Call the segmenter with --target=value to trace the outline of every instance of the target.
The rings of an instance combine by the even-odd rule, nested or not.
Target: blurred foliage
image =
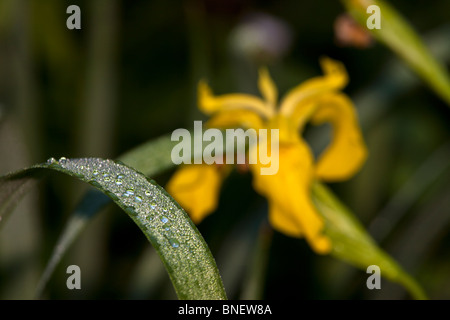
[[[207,78],[216,92],[256,92],[257,66],[267,64],[282,94],[294,85],[319,73],[318,57],[326,55],[343,62],[350,76],[350,83],[345,90],[360,111],[363,132],[371,154],[362,171],[352,180],[330,186],[371,232],[385,250],[421,283],[431,299],[450,299],[450,245],[449,160],[450,108],[402,64],[389,49],[376,42],[365,48],[343,46],[336,40],[334,22],[346,10],[338,1],[243,1],[239,0],[137,1],[101,0],[92,1],[30,0],[0,0],[0,170],[4,173],[44,161],[51,156],[114,158],[141,143],[180,128],[190,128],[194,120],[204,119],[196,107],[196,85],[201,78]],[[314,255],[304,240],[293,239],[272,231],[267,222],[266,201],[252,190],[250,174],[234,171],[223,187],[219,209],[198,226],[216,258],[229,298],[316,299],[401,299],[409,297],[401,287],[382,280],[382,290],[367,290],[365,283],[368,275],[330,257]],[[50,299],[145,298],[158,299],[177,297],[153,249],[131,221],[111,206],[94,219],[57,269],[44,298]],[[55,175],[27,197],[0,232],[0,299],[31,298],[41,273],[68,218],[86,188],[79,183]],[[434,32],[445,32],[444,40],[430,44],[449,68],[450,59],[448,14],[450,7],[449,1],[396,0],[390,2],[413,26],[426,42]],[[78,264],[82,271],[82,291],[71,291],[66,288],[66,265]],[[82,30],[67,30],[65,10],[69,4],[78,4],[82,11]],[[310,127],[304,135],[320,151],[324,143],[315,139],[317,128]],[[152,178],[163,186],[171,174],[167,172]],[[257,36],[266,29],[276,32],[265,37]]]

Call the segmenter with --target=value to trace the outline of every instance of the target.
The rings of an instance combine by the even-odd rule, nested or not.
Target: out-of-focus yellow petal
[[[322,97],[316,111],[311,119],[312,124],[320,124],[324,122],[330,122],[333,127],[333,136],[332,141],[325,151],[321,155],[317,163],[316,170],[316,176],[320,179],[328,181],[334,181],[345,180],[351,177],[359,170],[366,160],[368,152],[363,138],[354,107],[351,101],[346,95],[342,94],[334,93]]]
[[[216,209],[218,202],[221,184],[224,176],[218,166],[202,164],[200,165],[186,165],[179,168],[171,178],[166,187],[167,192],[188,212],[193,222],[197,224]]]
[[[323,57],[320,61],[324,76],[317,77],[307,80],[290,91],[283,100],[280,108],[280,112],[285,115],[290,115],[294,112],[296,108],[301,108],[309,103],[314,99],[328,92],[336,91],[342,89],[348,83],[348,76],[344,66],[341,62],[336,61],[326,57]]]
[[[269,202],[269,221],[273,228],[282,233],[288,236],[293,237],[302,237],[303,233],[301,226],[292,216],[288,210],[287,213],[284,209],[273,202]]]
[[[275,111],[275,107],[277,102],[278,96],[278,92],[277,88],[272,79],[267,69],[265,68],[260,68],[259,72],[259,76],[258,85],[260,91],[265,100],[267,101],[268,107]]]
[[[289,118],[291,123],[291,126],[296,129],[295,130],[297,134],[302,131],[307,122],[309,122],[311,117],[316,110],[318,106],[318,104],[317,99],[311,99],[311,101],[307,102],[304,103],[301,107],[297,107]]]
[[[262,116],[268,118],[272,115],[271,111],[263,100],[255,96],[246,94],[227,94],[218,96],[214,96],[210,88],[204,81],[200,81],[198,88],[198,101],[199,109],[206,114],[210,115],[211,114],[222,111],[241,109],[253,111]]]
[[[252,111],[248,110],[233,110],[229,111],[223,111],[219,112],[207,121],[206,126],[210,128],[234,128],[238,127],[247,128],[252,128],[258,130],[264,126],[263,121],[259,115]]]
[[[331,243],[327,237],[323,235],[324,223],[323,219],[316,210],[310,196],[310,188],[314,174],[313,157],[311,152],[307,145],[302,141],[280,146],[279,153],[279,169],[277,173],[273,175],[260,175],[261,169],[265,165],[259,164],[250,165],[254,178],[253,183],[255,190],[266,197],[269,200],[271,220],[276,228],[287,235],[300,237],[303,234],[315,252],[323,254],[330,252],[331,248]]]
[[[277,114],[277,115],[271,118],[267,123],[267,130],[275,129],[279,129],[279,144],[283,144],[297,143],[300,139],[297,128],[293,124],[291,119],[281,114]]]

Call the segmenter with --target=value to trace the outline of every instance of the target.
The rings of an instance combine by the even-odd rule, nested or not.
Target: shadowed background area
[[[259,65],[268,67],[281,95],[302,81],[321,74],[319,57],[328,56],[345,63],[350,79],[349,85],[344,90],[355,102],[370,155],[362,170],[349,181],[329,185],[346,205],[351,209],[382,247],[419,281],[432,299],[450,299],[450,188],[450,108],[390,51],[347,20],[344,6],[338,1],[294,1],[192,0],[188,1],[110,0],[81,1],[41,0],[0,0],[0,169],[2,174],[44,161],[51,157],[92,157],[115,158],[133,147],[179,128],[192,128],[194,120],[207,120],[197,109],[197,83],[206,78],[216,94],[242,92],[257,94],[257,72]],[[251,173],[234,170],[223,186],[218,210],[198,226],[216,259],[229,299],[409,299],[404,289],[383,279],[381,290],[367,290],[367,274],[330,257],[315,255],[303,239],[294,239],[272,230],[267,221],[267,202],[252,189]],[[42,298],[49,299],[174,299],[176,295],[157,255],[135,225],[116,207],[110,206],[95,217],[58,266]],[[0,233],[0,299],[31,299],[41,274],[71,212],[87,189],[86,185],[54,174],[25,197]],[[390,1],[415,28],[432,51],[450,69],[450,1],[400,1]],[[330,127],[307,126],[304,136],[317,156],[330,141]],[[73,264],[80,266],[82,274],[82,290],[68,290],[66,268]],[[81,30],[68,30],[66,8],[73,3],[81,8]],[[163,186],[171,175],[171,171],[152,178]]]

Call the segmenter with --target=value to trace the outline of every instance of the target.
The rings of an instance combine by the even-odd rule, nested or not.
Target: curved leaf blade
[[[351,213],[332,193],[327,187],[320,183],[315,183],[313,187],[313,199],[319,211],[324,217],[326,222],[325,233],[329,236],[333,243],[333,249],[331,253],[333,256],[365,271],[369,265],[376,265],[380,268],[382,276],[392,281],[403,285],[415,299],[427,299],[426,295],[420,286],[397,262],[378,246],[355,217]]]
[[[40,297],[57,266],[66,252],[80,235],[84,229],[94,216],[103,208],[113,200],[97,189],[90,189],[83,197],[80,202],[72,213],[55,245],[53,251],[41,277],[36,292],[36,296]],[[120,156],[118,160],[123,162],[127,165],[142,171],[140,168],[145,168],[144,174],[148,176],[154,176],[173,166],[174,165],[170,156],[172,148],[177,142],[173,142],[170,135],[165,135],[144,143]],[[2,203],[0,195],[0,204]]]
[[[71,215],[60,236],[57,241],[50,258],[39,280],[35,294],[36,298],[41,297],[47,284],[56,268],[64,255],[72,244],[78,237],[93,217],[105,207],[112,202],[112,199],[97,189],[92,188],[85,193],[81,201]]]
[[[37,296],[39,296],[59,263],[62,257],[71,245],[78,237],[90,221],[111,199],[100,192],[92,192],[86,194],[71,216],[55,246],[50,259],[45,268],[38,285]],[[175,145],[179,143],[178,141],[172,141],[171,135],[164,135],[144,143],[128,151],[119,157],[118,160],[131,167],[135,168],[143,173],[147,176],[154,176],[174,166],[171,156],[171,152]],[[200,154],[194,153],[194,157],[202,155],[203,149]],[[238,147],[241,142],[246,140],[238,139]],[[224,146],[227,150],[232,146]],[[192,133],[190,138],[195,139]],[[86,203],[86,198],[90,198]]]
[[[51,169],[75,177],[90,184],[107,195],[129,215],[131,219],[135,222],[157,251],[168,272],[177,294],[180,299],[227,299],[222,281],[213,257],[205,241],[184,210],[166,193],[164,189],[142,174],[123,164],[115,161],[92,158],[68,159],[62,158],[58,161],[52,158],[46,163],[37,165],[0,178],[0,188],[6,188],[12,183],[33,178],[44,169]]]
[[[392,50],[409,65],[409,67],[413,70],[450,106],[450,76],[443,64],[435,58],[419,36],[408,22],[387,1],[379,0],[342,0],[343,3],[347,10],[361,26],[366,27],[366,20],[368,19],[367,8],[371,5],[376,5],[380,8],[381,16],[381,28],[369,30],[373,35],[377,39]]]

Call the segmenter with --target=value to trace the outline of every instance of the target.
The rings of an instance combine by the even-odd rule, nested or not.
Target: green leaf
[[[38,179],[42,177],[42,173],[40,171],[32,170],[27,171],[25,170],[13,174],[0,177],[0,229],[3,227],[7,219],[23,196],[28,190],[35,185]]]
[[[366,11],[370,5],[376,5],[380,8],[381,14],[381,28],[368,30],[372,33],[374,37],[392,50],[401,58],[450,106],[450,77],[444,65],[435,58],[424,44],[420,37],[414,30],[410,24],[390,5],[386,1],[378,0],[342,0],[349,13],[366,29],[366,22],[370,15]]]
[[[333,244],[333,248],[331,255],[339,259],[347,262],[356,267],[366,270],[369,265],[376,265],[380,268],[382,276],[392,281],[403,285],[415,299],[426,299],[426,295],[416,281],[407,273],[386,253],[378,246],[355,217],[351,213],[332,193],[329,189],[322,184],[316,182],[313,187],[313,199],[319,211],[323,216],[326,222],[325,233],[331,240]]]
[[[111,203],[112,199],[97,189],[90,189],[85,194],[73,213],[71,215],[58,240],[57,241],[50,258],[39,281],[35,294],[37,299],[41,296],[54,271],[64,255],[94,216],[99,212],[107,205]]]
[[[53,251],[41,277],[36,292],[36,296],[40,297],[57,266],[66,252],[80,235],[87,225],[97,213],[112,201],[109,197],[96,189],[92,189],[85,194],[73,213],[71,215],[68,221],[54,247]],[[150,176],[154,176],[173,166],[170,155],[173,147],[177,142],[173,142],[170,135],[165,135],[145,143],[127,152],[117,159],[123,162],[129,166],[135,168],[145,168],[145,175]],[[142,172],[144,170],[138,169]]]
[[[226,299],[225,291],[213,257],[208,247],[200,233],[182,208],[156,183],[130,167],[118,162],[94,158],[70,159],[61,158],[58,162],[52,158],[47,163],[41,164],[4,176],[0,178],[0,190],[9,191],[10,194],[18,194],[17,187],[21,186],[43,174],[44,169],[55,170],[89,183],[97,189],[108,195],[115,203],[121,207],[138,226],[155,248],[163,262],[168,272],[177,294],[180,299]],[[0,214],[12,207],[7,200],[6,206],[2,206]]]
[[[36,292],[37,298],[41,295],[59,262],[69,248],[96,214],[112,200],[99,190],[94,189],[86,193],[68,221],[54,248],[50,258],[45,268],[38,285]],[[118,160],[133,168],[137,168],[147,176],[154,176],[174,166],[171,157],[171,152],[173,148],[179,141],[171,141],[171,135],[165,135],[149,141],[135,148],[130,150],[118,158]],[[10,197],[6,194],[4,196],[6,199]],[[0,194],[0,201],[2,196]]]
[[[149,141],[132,149],[119,157],[118,160],[134,168],[136,168],[148,176],[154,176],[174,166],[174,164],[171,158],[171,153],[174,146],[180,142],[171,140],[171,135],[168,134]]]

